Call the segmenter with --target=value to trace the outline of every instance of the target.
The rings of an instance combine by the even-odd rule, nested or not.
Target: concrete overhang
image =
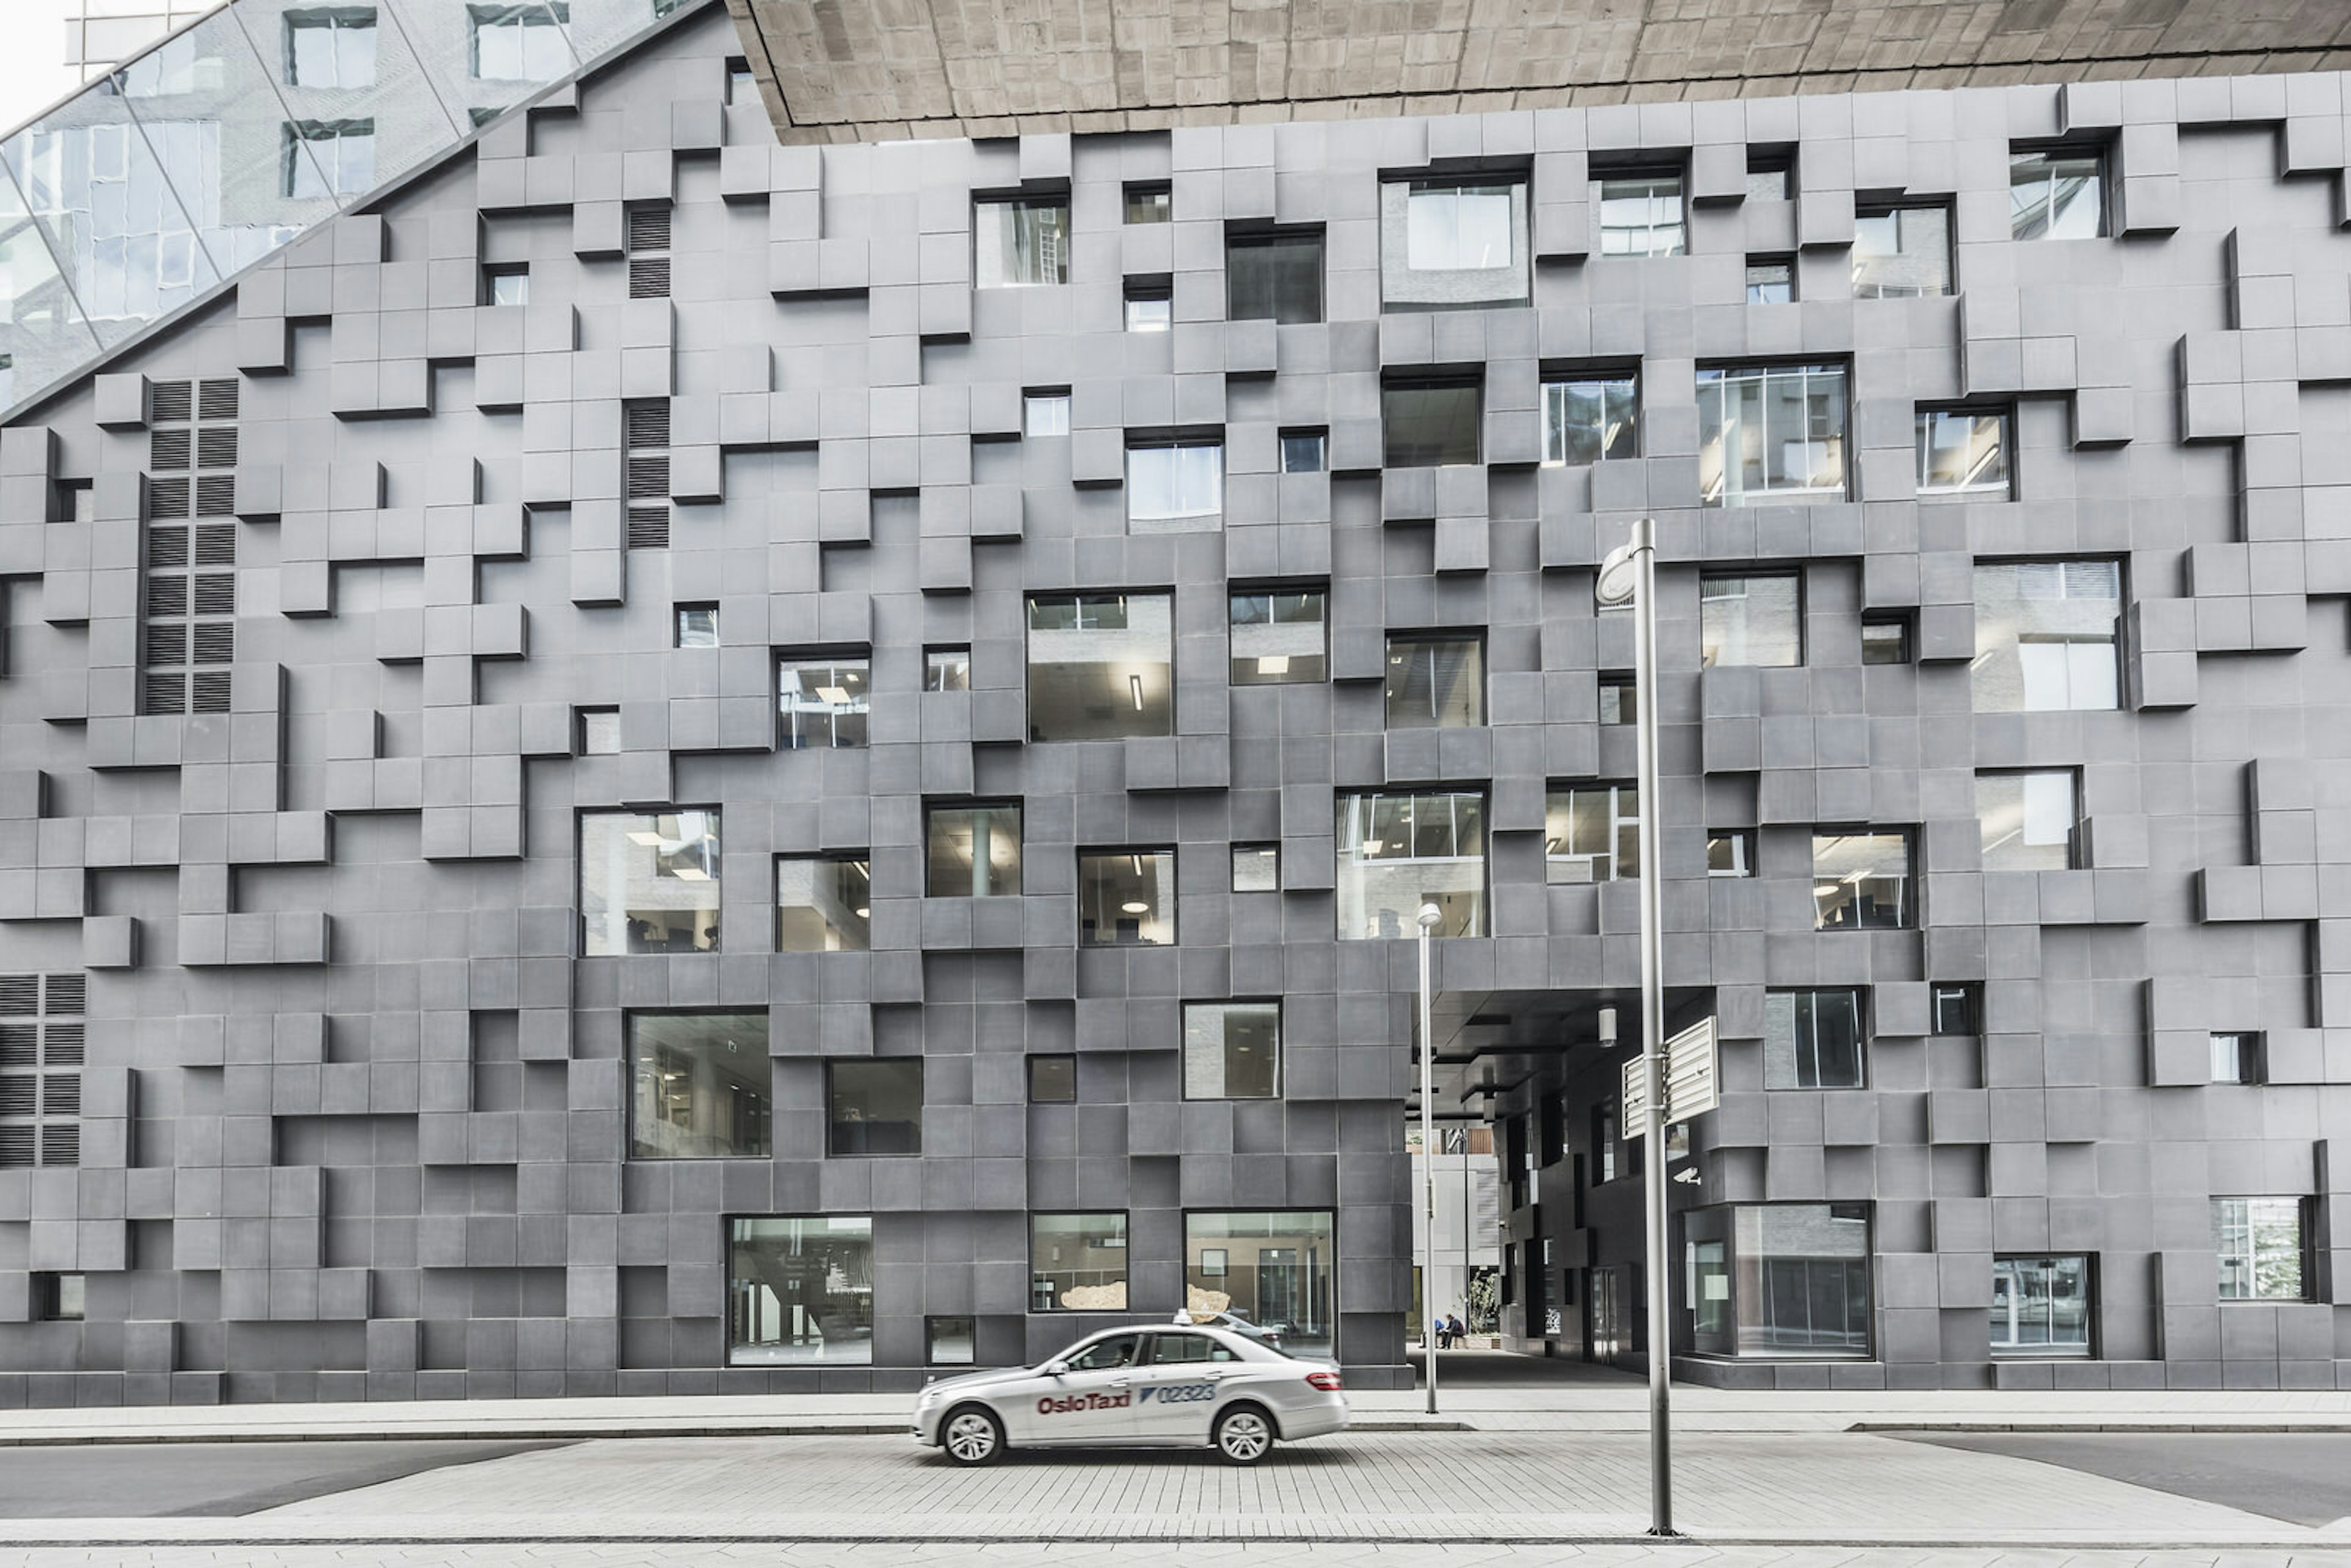
[[[2306,3],[2256,6],[2208,0],[726,0],[781,139],[799,142],[1150,130],[1179,125],[1470,112],[1571,105],[2078,80],[2351,69],[2351,5]]]

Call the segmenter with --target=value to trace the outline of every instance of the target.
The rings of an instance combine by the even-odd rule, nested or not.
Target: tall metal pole
[[[1419,974],[1418,987],[1423,1218],[1424,1228],[1421,1319],[1426,1372],[1426,1412],[1434,1416],[1437,1411],[1437,1351],[1436,1336],[1429,1326],[1436,1285],[1435,1163],[1437,1152],[1433,1135],[1434,1076],[1431,1013],[1431,933],[1443,915],[1434,904],[1424,904],[1417,915]]]
[[[1635,583],[1635,601],[1640,928],[1645,1119],[1644,1178],[1646,1239],[1649,1395],[1651,1410],[1653,1535],[1672,1536],[1670,1439],[1670,1270],[1667,1208],[1662,960],[1662,862],[1659,848],[1659,730],[1656,690],[1655,539],[1653,520],[1643,517],[1634,525],[1631,544]]]

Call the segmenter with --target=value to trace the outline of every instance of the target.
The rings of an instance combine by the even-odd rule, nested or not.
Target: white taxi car
[[[985,1466],[1013,1447],[1213,1447],[1229,1464],[1255,1465],[1275,1443],[1343,1431],[1349,1419],[1338,1368],[1329,1364],[1295,1358],[1250,1337],[1179,1315],[1167,1326],[1102,1330],[1035,1367],[969,1374],[930,1383],[918,1395],[910,1435],[922,1445],[939,1447],[956,1463]]]

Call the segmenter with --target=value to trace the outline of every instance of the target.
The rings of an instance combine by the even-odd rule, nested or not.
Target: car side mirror
[[[1064,1376],[1070,1369],[1066,1361],[1056,1359],[1046,1364],[1041,1370],[1047,1375],[1058,1378]]]

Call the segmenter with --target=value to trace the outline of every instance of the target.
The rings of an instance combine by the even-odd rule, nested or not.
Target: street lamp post
[[[1659,850],[1658,720],[1656,688],[1655,531],[1653,518],[1636,519],[1628,541],[1607,555],[1595,583],[1595,598],[1603,608],[1630,603],[1634,612],[1636,717],[1642,1044],[1645,1154],[1644,1176],[1653,1520],[1650,1534],[1672,1536],[1669,1380],[1670,1338],[1662,967],[1661,862]]]
[[[1436,1147],[1433,1137],[1434,1074],[1431,1017],[1431,935],[1443,917],[1437,904],[1427,902],[1418,912],[1420,1103],[1423,1228],[1423,1301],[1420,1312],[1426,1372],[1426,1413],[1437,1413],[1437,1359],[1436,1336],[1428,1325],[1436,1291],[1435,1171]]]

